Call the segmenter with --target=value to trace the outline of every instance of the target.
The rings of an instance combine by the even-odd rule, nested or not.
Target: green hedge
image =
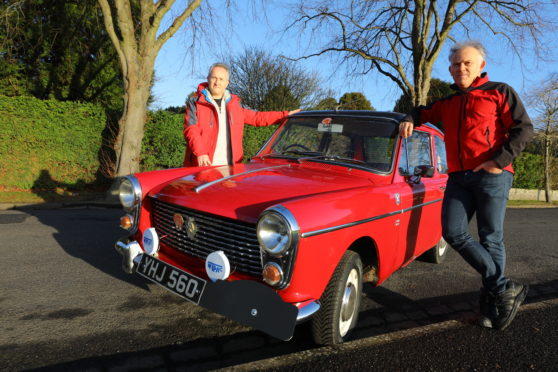
[[[162,111],[151,112],[146,123],[144,136],[142,144],[142,151],[140,167],[142,171],[171,168],[180,167],[183,163],[186,146],[183,133],[183,121],[184,116],[180,114],[175,114],[161,110]]]
[[[142,145],[141,171],[179,167],[182,166],[186,147],[183,131],[184,114],[176,114],[162,110],[161,111],[151,112],[146,123],[145,134]],[[276,125],[268,127],[255,127],[246,125],[244,133],[243,146],[245,160],[249,160],[254,155],[277,128]]]
[[[41,100],[30,97],[10,97],[0,96],[0,185],[5,188],[36,189],[51,189],[57,187],[80,189],[96,180],[99,167],[99,153],[102,141],[101,134],[106,125],[106,116],[103,108],[96,105],[72,102],[62,102],[54,100]]]
[[[513,165],[515,173],[513,186],[514,188],[531,189],[537,189],[542,190],[544,187],[544,171],[543,156],[541,155],[523,152],[514,160]],[[553,159],[550,166],[551,182],[551,189],[558,189],[558,159]]]
[[[10,97],[0,96],[0,189],[52,189],[56,187],[78,190],[89,187],[100,180],[99,172],[100,164],[99,157],[102,141],[102,134],[107,122],[107,117],[102,107],[91,104],[50,100],[41,100],[30,97]],[[145,135],[142,146],[141,170],[148,170],[178,167],[182,165],[186,145],[183,136],[183,114],[174,114],[167,111],[157,111],[149,114],[145,129]],[[543,189],[543,169],[542,156],[523,152],[514,162],[516,173],[513,188]],[[277,128],[277,126],[263,127],[245,126],[244,141],[245,160],[249,160],[260,148]],[[553,162],[554,188],[558,188],[558,160]]]
[[[245,125],[244,134],[243,145],[244,157],[245,161],[249,160],[254,156],[277,129],[279,127],[276,125],[265,127],[256,127],[248,125]]]

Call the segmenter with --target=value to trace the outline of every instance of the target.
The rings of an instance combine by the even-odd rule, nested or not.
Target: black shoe
[[[480,326],[486,328],[493,328],[493,324],[497,318],[497,309],[495,303],[495,298],[493,294],[489,291],[484,288],[480,288],[479,306],[481,315],[478,321]]]
[[[516,315],[519,307],[526,297],[528,290],[528,285],[523,285],[512,281],[508,281],[506,288],[503,292],[496,295],[496,302],[495,302],[498,314],[493,326],[499,330],[503,330],[509,326]]]

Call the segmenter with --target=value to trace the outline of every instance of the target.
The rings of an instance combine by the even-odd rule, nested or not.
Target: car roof
[[[375,118],[381,118],[394,120],[398,122],[406,116],[402,113],[385,111],[357,110],[317,110],[315,111],[302,111],[289,116],[292,117],[303,117],[320,116],[343,117]],[[443,132],[437,127],[429,123],[426,123],[422,126],[428,127],[443,135]]]
[[[303,111],[290,116],[294,117],[307,116],[328,116],[337,117],[341,116],[346,117],[360,117],[381,118],[385,118],[392,119],[398,121],[402,119],[405,115],[400,113],[364,110],[319,110],[315,111]]]

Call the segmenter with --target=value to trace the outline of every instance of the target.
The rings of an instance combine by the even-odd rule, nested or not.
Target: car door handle
[[[440,190],[445,191],[446,190],[446,186],[443,186],[439,187]]]

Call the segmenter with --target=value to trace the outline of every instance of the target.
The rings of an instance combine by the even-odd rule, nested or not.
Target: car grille
[[[155,228],[162,242],[168,246],[188,255],[204,259],[212,252],[222,250],[230,261],[231,271],[238,271],[249,274],[260,276],[262,271],[260,252],[255,225],[170,204],[153,198],[153,206],[152,220]],[[178,230],[175,226],[173,218],[177,212],[185,218],[194,218],[197,229],[194,239],[188,238],[186,224],[182,230]]]

